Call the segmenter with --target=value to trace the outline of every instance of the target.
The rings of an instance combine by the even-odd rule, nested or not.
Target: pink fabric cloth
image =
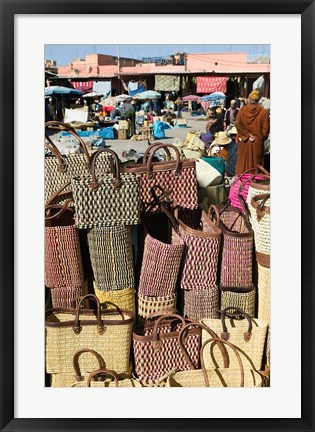
[[[227,78],[225,77],[217,77],[203,76],[199,76],[201,77],[197,77],[197,88],[196,92],[199,93],[206,93],[210,94],[211,93],[220,91],[221,92],[226,93],[226,86]]]
[[[71,82],[72,87],[76,89],[76,90],[80,90],[84,93],[91,92],[93,88],[93,81],[75,81]]]

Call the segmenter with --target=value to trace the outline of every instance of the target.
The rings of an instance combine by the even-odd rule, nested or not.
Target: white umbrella
[[[89,97],[93,98],[94,97],[99,97],[103,96],[103,94],[95,92],[91,92],[86,94],[85,95],[84,93],[83,98]]]

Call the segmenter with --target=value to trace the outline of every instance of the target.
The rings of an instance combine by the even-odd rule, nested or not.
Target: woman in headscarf
[[[247,105],[241,108],[237,116],[235,123],[238,135],[237,144],[238,142],[238,157],[236,166],[235,175],[240,174],[250,169],[255,168],[258,164],[263,165],[264,159],[264,142],[268,137],[270,126],[268,112],[258,104],[260,97],[259,90],[253,90],[249,96]]]

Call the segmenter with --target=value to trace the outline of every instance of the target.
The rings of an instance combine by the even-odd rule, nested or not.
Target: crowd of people
[[[232,176],[242,173],[257,166],[257,164],[264,165],[269,171],[269,142],[270,124],[269,113],[270,107],[269,100],[261,98],[258,90],[253,90],[245,100],[241,109],[237,105],[237,101],[233,99],[230,103],[230,107],[226,110],[221,107],[212,107],[207,112],[207,116],[209,120],[206,126],[205,142],[209,145],[217,143],[219,147],[224,146],[227,152],[226,159],[226,169],[227,175]]]

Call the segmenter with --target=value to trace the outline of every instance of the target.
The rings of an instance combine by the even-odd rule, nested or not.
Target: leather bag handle
[[[183,325],[187,324],[186,323],[184,319],[184,318],[177,314],[170,314],[166,313],[158,318],[155,323],[153,328],[152,335],[152,342],[153,349],[158,352],[161,348],[161,341],[159,340],[159,336],[158,331],[160,323],[167,318],[172,318],[180,320]]]
[[[266,202],[270,197],[270,193],[266,194],[263,194],[254,196],[251,201],[251,205],[252,205],[255,210],[256,208],[257,220],[258,222],[264,217],[265,213],[270,214],[270,206],[265,206]],[[261,204],[257,202],[261,200]]]
[[[63,206],[57,205],[53,206],[55,205],[46,206],[45,209],[45,220],[51,220],[59,218],[65,211],[71,211],[73,214],[73,208],[70,207],[70,205],[72,201],[72,199],[68,199]],[[60,208],[59,212],[58,212],[55,214],[50,216],[49,214],[51,209],[58,209],[56,208]]]
[[[75,377],[76,381],[83,381],[85,377],[81,375],[78,361],[81,354],[86,353],[91,353],[95,357],[98,362],[99,366],[99,369],[105,367],[103,359],[100,354],[96,352],[97,351],[90,349],[87,348],[79,350],[74,354],[73,359],[73,366],[75,373]]]
[[[248,322],[248,328],[247,332],[244,333],[244,340],[245,342],[249,342],[251,338],[252,334],[252,322],[250,316],[246,313],[240,309],[236,307],[226,307],[221,313],[221,320],[223,332],[221,334],[221,338],[226,341],[230,339],[230,333],[228,332],[225,320],[227,311],[232,310],[236,311],[245,318]]]
[[[233,351],[235,354],[237,358],[240,369],[241,378],[240,383],[240,387],[244,387],[244,369],[242,361],[240,356],[235,346],[227,341],[219,338],[214,338],[214,337],[210,339],[209,339],[202,345],[200,353],[201,359],[201,367],[203,374],[205,382],[205,386],[209,388],[209,381],[207,372],[204,361],[204,350],[207,345],[212,342],[214,342],[228,345]]]
[[[94,294],[87,294],[79,299],[76,310],[75,322],[73,328],[74,334],[79,335],[82,329],[79,319],[80,317],[80,312],[81,304],[85,301],[83,300],[89,299],[93,300],[96,303],[97,307],[97,331],[99,335],[103,335],[105,332],[106,328],[102,322],[101,315],[101,308],[99,300]]]
[[[151,150],[155,147],[159,145],[163,145],[163,143],[161,142],[155,142],[148,146],[148,147],[145,151],[144,155],[143,156],[143,164],[145,164],[147,163],[147,159]],[[163,147],[163,151],[164,150],[166,154],[167,160],[171,160],[171,154],[168,148],[167,147]]]
[[[93,153],[91,157],[90,168],[92,179],[91,186],[93,190],[97,190],[99,188],[99,184],[95,171],[95,164],[98,156],[103,152],[111,154],[114,160],[115,164],[116,171],[115,175],[114,188],[117,189],[121,187],[123,183],[121,179],[120,172],[120,163],[119,159],[117,155],[113,150],[109,149],[100,149]]]
[[[212,214],[215,213],[215,224],[219,229],[220,221],[220,214],[217,206],[212,204],[211,204],[208,211],[208,216],[210,220],[214,220],[212,218]]]
[[[117,387],[119,386],[118,381],[118,375],[114,371],[104,368],[100,368],[90,373],[90,374],[87,380],[87,387],[90,387],[91,380],[97,375],[103,375],[112,377],[114,379],[115,387]]]
[[[153,170],[152,161],[153,157],[157,150],[161,148],[165,149],[166,147],[171,148],[175,151],[176,157],[176,163],[174,172],[174,176],[178,176],[180,172],[181,168],[181,165],[180,154],[178,150],[174,145],[170,144],[159,144],[154,147],[153,150],[150,154],[147,164],[147,176],[149,179],[153,178]]]
[[[204,329],[212,338],[216,338],[217,336],[214,331],[204,324],[202,323],[188,323],[181,329],[178,338],[178,342],[180,346],[182,352],[185,358],[191,369],[196,369],[184,345],[183,338],[184,335],[190,327],[199,328]],[[223,344],[218,344],[223,358],[225,368],[228,368],[228,363],[229,363],[226,349]]]
[[[48,149],[53,153],[58,160],[58,171],[60,166],[61,172],[66,172],[67,166],[60,152],[56,146],[49,137],[46,132],[46,128],[54,130],[65,131],[69,132],[79,143],[85,155],[87,162],[87,169],[90,165],[90,157],[88,149],[83,139],[76,133],[75,129],[68,124],[56,121],[49,121],[45,123],[45,136],[49,143]]]

